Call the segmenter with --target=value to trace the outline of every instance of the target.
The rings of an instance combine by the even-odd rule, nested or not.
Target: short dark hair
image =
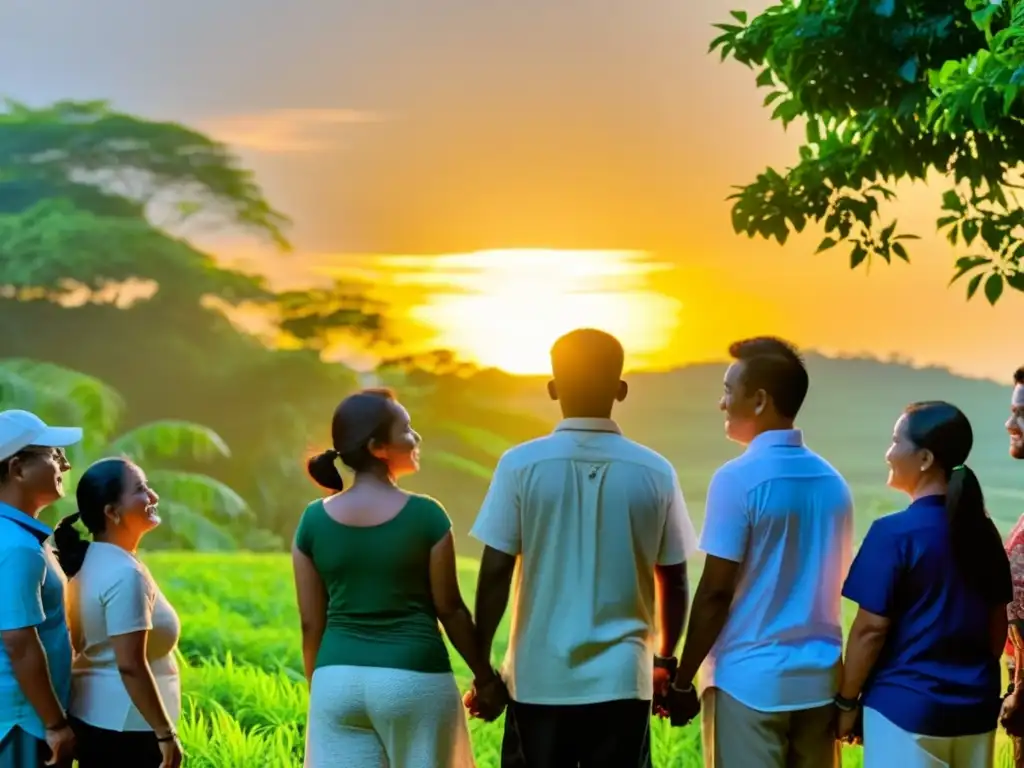
[[[803,360],[795,346],[779,338],[764,336],[737,341],[729,347],[729,354],[733,359],[744,363],[741,382],[748,395],[762,389],[770,396],[779,415],[789,419],[795,419],[803,404],[809,388],[809,377]]]
[[[591,328],[583,328],[571,331],[558,338],[551,348],[552,373],[559,391],[559,399],[586,410],[603,410],[613,403],[617,393],[624,366],[624,349],[618,339],[609,333]]]
[[[557,339],[551,349],[552,370],[556,379],[580,379],[610,381],[617,383],[621,376],[624,364],[624,350],[618,339],[604,331],[588,328],[584,328],[569,332]]]
[[[1024,366],[1020,366],[1014,373],[1014,383],[1020,385],[1024,385]]]

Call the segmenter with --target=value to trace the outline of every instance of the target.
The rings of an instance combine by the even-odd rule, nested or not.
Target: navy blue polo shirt
[[[944,496],[930,496],[916,500],[906,510],[877,519],[870,528],[852,564],[842,594],[868,612],[891,619],[887,641],[863,689],[863,706],[872,708],[904,730],[917,735],[949,737],[988,733],[996,728],[1000,704],[1000,669],[997,657],[993,655],[989,627],[994,607],[967,587],[954,565]]]

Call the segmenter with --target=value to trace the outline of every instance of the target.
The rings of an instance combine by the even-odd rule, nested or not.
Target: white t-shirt
[[[710,556],[741,563],[739,581],[725,626],[703,665],[699,679],[700,688],[717,687],[746,706],[759,711],[789,711],[829,704],[836,693],[842,652],[841,589],[852,559],[853,503],[848,484],[831,465],[804,445],[800,429],[764,432],[749,445],[745,453],[722,466],[712,478],[707,497],[700,546]]]
[[[83,567],[68,583],[68,622],[73,646],[71,715],[95,727],[115,731],[151,731],[151,727],[132,702],[119,671],[111,637],[148,629],[147,657],[165,707],[173,724],[179,719],[181,711],[181,688],[178,668],[174,655],[180,634],[180,624],[177,614],[162,593],[145,565],[120,546],[94,541],[89,545]]]
[[[500,460],[471,535],[492,548],[519,558],[514,588],[510,638],[502,672],[513,700],[524,703],[570,705],[652,697],[652,669],[658,631],[653,567],[683,563],[696,548],[696,535],[673,467],[659,454],[622,436],[612,419],[563,419],[553,434],[512,448]]]

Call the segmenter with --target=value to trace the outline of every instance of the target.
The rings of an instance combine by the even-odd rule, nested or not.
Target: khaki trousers
[[[839,768],[841,761],[841,748],[836,739],[836,709],[830,704],[811,709],[779,712],[763,712],[747,707],[718,688],[707,688],[702,697],[702,736],[705,768]]]

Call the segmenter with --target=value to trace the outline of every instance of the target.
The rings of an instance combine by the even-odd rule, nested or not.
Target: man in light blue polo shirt
[[[706,768],[839,768],[840,758],[835,730],[836,710],[834,704],[841,661],[841,588],[852,558],[853,501],[847,483],[831,465],[803,444],[802,432],[793,425],[809,388],[808,374],[799,355],[789,344],[773,338],[758,338],[735,343],[729,350],[735,361],[726,372],[722,401],[727,437],[748,447],[743,454],[722,466],[710,480],[700,547],[708,557],[695,596],[675,688],[688,691],[700,666],[703,744]]]
[[[10,410],[0,414],[0,641],[0,768],[35,768],[42,765],[70,766],[75,739],[66,719],[71,680],[71,644],[65,616],[64,592],[66,581],[48,543],[52,530],[37,519],[40,511],[64,495],[63,474],[71,468],[62,449],[81,441],[81,428],[51,427],[28,411]]]

